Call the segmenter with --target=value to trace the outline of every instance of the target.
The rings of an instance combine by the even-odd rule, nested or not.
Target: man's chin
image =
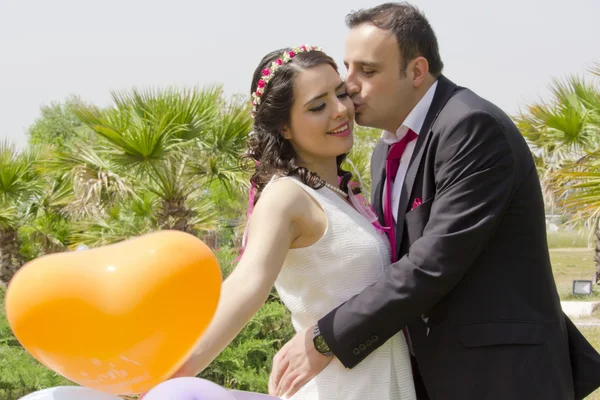
[[[365,118],[365,116],[357,113],[355,116],[355,121],[356,125],[363,127],[372,127],[369,123],[368,118]]]

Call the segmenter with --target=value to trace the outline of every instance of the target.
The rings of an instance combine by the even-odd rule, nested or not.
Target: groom
[[[464,87],[459,87],[444,76],[436,37],[426,18],[414,7],[405,3],[390,3],[349,14],[346,21],[350,29],[346,44],[347,89],[355,104],[357,124],[383,129],[383,135],[372,156],[373,203],[382,224],[396,228],[389,232],[395,260],[379,281],[323,317],[313,329],[300,332],[276,355],[269,385],[271,395],[291,395],[326,366],[334,354],[347,368],[353,368],[385,341],[404,328],[413,356],[413,368],[419,399],[445,400],[518,399],[581,399],[600,385],[600,356],[562,312],[551,269],[546,239],[544,206],[540,185],[530,150],[510,118],[498,108]]]

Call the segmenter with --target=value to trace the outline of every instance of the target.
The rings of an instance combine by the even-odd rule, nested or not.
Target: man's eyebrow
[[[375,62],[371,61],[356,61],[355,63],[360,65],[363,66],[375,68],[379,66],[379,64]],[[347,67],[349,65],[348,62],[344,61],[344,65]]]

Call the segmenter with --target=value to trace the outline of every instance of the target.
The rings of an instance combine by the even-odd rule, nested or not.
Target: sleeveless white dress
[[[292,176],[277,179],[292,179],[320,204],[327,217],[327,227],[323,236],[313,245],[303,248],[289,250],[282,269],[274,285],[284,304],[291,312],[292,323],[296,331],[315,325],[320,318],[376,281],[390,264],[390,245],[385,235],[377,231],[373,225],[350,205],[327,187],[315,191]],[[408,348],[404,335],[401,331],[387,341],[354,368],[348,369],[335,357],[323,371],[294,395],[291,400],[395,400],[416,399]]]

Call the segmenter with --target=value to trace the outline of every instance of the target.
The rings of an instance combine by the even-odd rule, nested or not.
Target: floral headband
[[[284,52],[280,58],[272,62],[269,68],[262,69],[262,76],[257,85],[257,90],[252,95],[252,104],[253,106],[252,111],[254,114],[261,102],[261,98],[267,84],[272,78],[277,70],[284,64],[288,63],[296,55],[300,53],[314,51],[322,51],[321,47],[315,47],[307,44],[295,47],[292,50]]]

